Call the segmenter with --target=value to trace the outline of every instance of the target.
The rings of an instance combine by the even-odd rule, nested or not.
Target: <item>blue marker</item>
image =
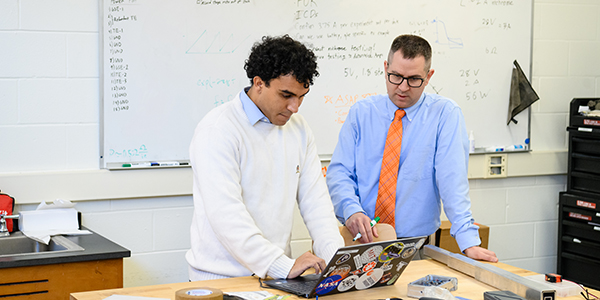
[[[500,152],[504,151],[504,148],[500,147],[488,147],[487,149],[486,147],[486,152]]]
[[[507,150],[511,151],[518,150],[524,150],[524,146],[522,145],[512,145],[508,147],[507,146]]]

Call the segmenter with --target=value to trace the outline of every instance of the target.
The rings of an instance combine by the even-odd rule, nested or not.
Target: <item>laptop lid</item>
[[[426,237],[414,237],[342,247],[338,250],[320,275],[312,274],[292,279],[279,279],[264,281],[267,286],[308,298],[312,297],[366,289],[394,284],[408,264],[425,242]]]

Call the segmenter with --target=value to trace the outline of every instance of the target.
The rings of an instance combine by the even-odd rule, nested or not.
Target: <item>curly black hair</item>
[[[315,54],[309,49],[301,43],[286,35],[275,37],[266,36],[262,38],[262,42],[258,42],[253,45],[250,55],[245,62],[244,69],[252,85],[252,79],[256,76],[260,77],[268,87],[271,80],[283,75],[294,75],[297,81],[303,84],[307,88],[312,85],[315,77],[319,76]]]

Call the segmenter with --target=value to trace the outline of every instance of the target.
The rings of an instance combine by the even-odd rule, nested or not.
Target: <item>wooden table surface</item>
[[[460,272],[450,268],[445,265],[430,259],[411,261],[407,268],[394,285],[332,295],[324,296],[328,300],[334,300],[345,299],[349,300],[358,299],[383,299],[393,297],[399,297],[406,300],[414,299],[407,296],[407,284],[430,274],[455,277],[458,279],[458,289],[452,292],[453,295],[474,300],[483,300],[483,292],[497,289]],[[101,300],[114,294],[121,295],[152,297],[171,299],[175,300],[175,292],[181,289],[204,287],[216,288],[226,292],[252,291],[265,290],[277,295],[286,295],[286,292],[273,289],[261,289],[257,277],[241,277],[237,278],[224,279],[196,282],[189,282],[148,286],[85,292],[71,294],[70,300]],[[498,262],[495,266],[521,276],[535,275],[536,273]],[[582,296],[574,296],[559,299],[563,300],[583,300]],[[286,299],[305,299],[294,296]]]

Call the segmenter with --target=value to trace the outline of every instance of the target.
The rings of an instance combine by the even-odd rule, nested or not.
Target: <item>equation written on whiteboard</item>
[[[126,159],[130,159],[141,158],[139,159],[147,158],[148,152],[148,150],[146,146],[142,144],[140,147],[131,149],[109,149],[108,151],[108,155],[109,157],[113,157]]]
[[[460,69],[458,72],[461,79],[464,80],[464,86],[466,91],[464,95],[466,101],[470,101],[485,100],[489,95],[492,89],[485,89],[485,82],[482,83],[480,73],[481,75],[481,69],[477,68],[473,69]]]
[[[231,93],[229,88],[233,86],[237,83],[236,78],[214,78],[210,77],[205,78],[201,78],[196,81],[197,86],[204,90],[213,91],[216,93],[212,98],[212,102],[215,108],[216,107],[230,101],[234,99],[237,93]]]

